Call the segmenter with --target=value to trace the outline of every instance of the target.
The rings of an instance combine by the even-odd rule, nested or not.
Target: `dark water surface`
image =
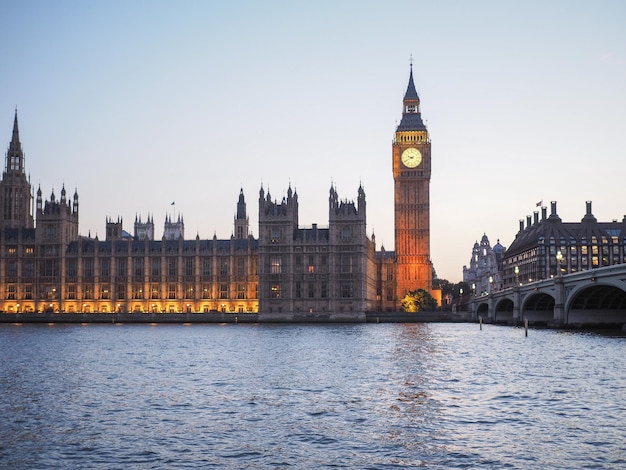
[[[626,339],[595,334],[532,330],[526,339],[523,329],[469,324],[245,325],[0,325],[0,468],[51,468],[357,468],[626,468]]]

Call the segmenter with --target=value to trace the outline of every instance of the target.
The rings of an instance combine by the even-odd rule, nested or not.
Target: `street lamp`
[[[557,268],[557,276],[561,276],[561,264],[563,259],[563,255],[561,251],[559,249],[556,254]]]
[[[490,288],[489,293],[491,293],[493,289],[493,276],[489,276],[489,282]]]
[[[518,286],[519,286],[519,280],[518,282],[519,276],[519,267],[517,266],[516,265],[514,269],[515,277],[515,285]]]

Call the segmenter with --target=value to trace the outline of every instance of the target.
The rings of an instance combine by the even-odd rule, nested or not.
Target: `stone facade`
[[[549,215],[546,207],[541,207],[541,215],[537,210],[533,215],[519,221],[519,230],[514,240],[504,254],[503,265],[503,277],[505,287],[546,279],[562,274],[566,274],[626,263],[626,215],[620,220],[616,219],[610,222],[599,222],[593,214],[591,201],[586,201],[586,211],[580,222],[563,222],[557,212],[557,202],[552,200]]]
[[[486,234],[481,238],[480,244],[476,241],[472,250],[472,255],[470,260],[469,267],[463,265],[463,282],[467,283],[471,289],[471,294],[480,296],[488,294],[495,290],[503,287],[503,257],[505,249],[498,240],[493,249]]]
[[[159,313],[190,312],[255,313],[286,318],[290,315],[363,320],[365,312],[396,311],[405,292],[419,288],[432,289],[429,219],[430,142],[419,113],[419,103],[411,71],[402,117],[393,142],[393,171],[395,186],[395,215],[396,251],[376,250],[375,236],[367,237],[365,190],[359,185],[356,201],[341,199],[335,187],[330,187],[328,227],[300,227],[298,219],[298,196],[290,187],[283,201],[273,201],[262,187],[259,196],[259,240],[252,238],[243,190],[239,192],[232,235],[229,239],[185,240],[183,217],[166,215],[162,239],[155,239],[153,216],[136,216],[133,235],[123,230],[123,219],[106,218],[106,239],[79,236],[79,200],[77,190],[70,199],[63,186],[59,200],[53,192],[45,202],[39,187],[36,198],[36,224],[33,215],[32,187],[26,176],[16,111],[12,136],[6,156],[6,169],[0,182],[0,312],[128,312]],[[420,161],[411,168],[403,162],[403,153],[407,150],[420,152]]]
[[[432,293],[432,274],[433,268],[430,256],[430,213],[429,192],[431,172],[431,144],[428,131],[421,117],[420,100],[415,87],[411,68],[409,83],[403,101],[402,119],[396,130],[394,140],[392,144],[394,189],[395,256],[396,262],[396,298],[400,300],[410,291],[422,289]]]

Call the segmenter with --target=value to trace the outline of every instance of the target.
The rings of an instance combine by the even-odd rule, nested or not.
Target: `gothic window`
[[[109,287],[105,285],[106,286],[101,286],[100,297],[103,300],[107,300],[110,298],[109,291]]]
[[[177,267],[177,258],[173,257],[169,257],[171,258],[168,258],[168,276],[177,276],[178,272]]]
[[[92,299],[93,297],[93,289],[91,285],[83,285],[83,299]]]
[[[314,298],[315,290],[315,284],[311,282],[309,282],[308,285],[308,298]]]
[[[16,277],[17,275],[17,262],[15,261],[8,261],[6,265],[6,276],[9,277]]]
[[[67,293],[66,298],[71,300],[75,300],[76,298],[76,285],[72,284],[68,284],[70,285],[67,285]]]
[[[161,275],[161,266],[160,259],[156,258],[152,258],[154,259],[151,259],[151,276],[157,277]]]
[[[280,284],[272,284],[270,287],[270,298],[280,298],[280,291],[281,289]]]
[[[126,297],[126,285],[124,284],[119,284],[121,285],[117,285],[117,299],[120,300],[124,300]]]
[[[228,299],[228,284],[224,283],[223,283],[219,285],[219,298],[222,299]]]
[[[144,266],[144,259],[142,258],[136,257],[138,258],[133,258],[133,273],[135,277],[139,277],[143,276]]]
[[[229,269],[229,264],[228,259],[223,259],[225,260],[221,260],[219,270],[219,275],[222,276],[228,276]]]
[[[194,259],[190,257],[185,259],[185,275],[188,276],[193,276],[194,274]]]
[[[77,275],[77,265],[76,260],[67,260],[67,276],[70,277],[76,277]]]
[[[168,299],[176,299],[176,289],[177,285],[175,284],[168,284]]]
[[[151,299],[159,299],[160,297],[160,292],[159,285],[157,284],[152,284],[151,287]]]
[[[84,277],[88,277],[89,278],[93,277],[93,260],[92,258],[88,258],[83,260],[83,273]]]
[[[110,274],[110,260],[108,259],[102,259],[100,262],[100,269],[101,273],[100,273],[102,277],[108,277]]]
[[[245,259],[242,257],[237,259],[237,276],[241,277],[245,276]]]
[[[341,273],[351,273],[353,268],[352,263],[352,259],[351,255],[345,254],[341,256]]]
[[[393,290],[390,288],[388,288],[387,291],[386,300],[389,301],[393,301],[394,299],[393,294]]]
[[[31,300],[34,298],[33,293],[33,286],[29,285],[25,286],[24,287],[24,299],[27,300]]]
[[[328,285],[326,282],[322,282],[320,286],[320,297],[324,299],[328,297]]]
[[[189,284],[186,284],[185,287],[185,299],[193,299],[194,297],[194,292],[193,294],[194,288],[193,290],[193,285]]]
[[[133,299],[142,299],[143,297],[143,292],[142,285],[140,284],[133,284],[132,290]]]
[[[281,267],[282,265],[280,256],[273,256],[270,261],[270,273],[273,274],[280,274],[281,272]]]
[[[122,277],[127,275],[127,259],[125,258],[118,258],[117,261],[117,275],[118,277]]]
[[[237,287],[237,298],[240,299],[244,299],[246,298],[245,291],[245,284],[238,284]]]
[[[202,275],[205,276],[210,276],[212,271],[211,268],[211,258],[203,258],[202,261]]]
[[[9,285],[7,288],[7,299],[11,300],[16,299],[16,286],[14,285]]]
[[[352,298],[353,291],[352,288],[352,284],[348,283],[345,283],[341,285],[341,297],[344,298]]]
[[[298,300],[299,299],[302,297],[301,287],[301,283],[300,282],[296,282],[295,285],[295,296]]]
[[[202,287],[202,298],[205,299],[210,299],[211,297],[211,292],[210,285],[206,284],[205,283]]]

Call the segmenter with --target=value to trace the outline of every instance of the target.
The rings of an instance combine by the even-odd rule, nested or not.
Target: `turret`
[[[0,228],[34,228],[34,219],[32,213],[32,191],[30,183],[26,176],[24,166],[24,155],[20,141],[17,114],[17,109],[15,112],[13,128],[11,140],[6,155],[5,168],[0,185]]]
[[[249,219],[247,215],[246,206],[243,190],[244,189],[240,189],[239,200],[238,198],[236,214],[234,220],[234,237],[237,239],[244,239],[248,237],[249,233]]]

